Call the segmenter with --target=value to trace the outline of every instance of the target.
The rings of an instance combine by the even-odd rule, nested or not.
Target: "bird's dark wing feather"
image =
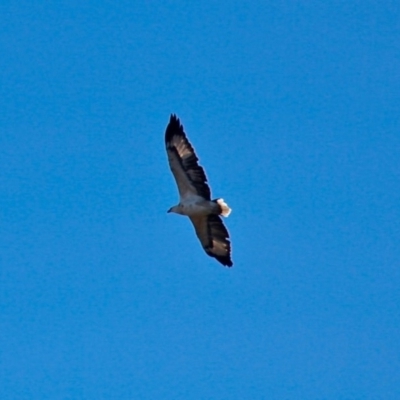
[[[204,249],[208,255],[217,259],[222,265],[230,267],[233,265],[231,258],[231,244],[229,238],[229,234],[220,217],[213,214],[206,216],[190,217],[195,229],[197,235]]]
[[[179,120],[175,115],[171,115],[170,120],[165,133],[165,142],[169,163],[177,184],[180,195],[182,197],[195,194],[200,196],[207,200],[211,200],[211,193],[204,170],[198,163],[198,159],[192,146],[187,138],[182,125]]]

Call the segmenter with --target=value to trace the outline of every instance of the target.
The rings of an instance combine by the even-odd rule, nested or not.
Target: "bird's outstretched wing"
[[[197,235],[204,249],[208,255],[217,259],[222,265],[230,267],[233,265],[231,258],[231,244],[229,238],[229,234],[220,217],[213,214],[211,214],[206,216],[190,217],[195,229]]]
[[[170,120],[165,133],[165,143],[170,167],[176,181],[181,198],[192,195],[197,195],[202,197],[206,200],[211,200],[211,193],[204,170],[198,163],[198,159],[192,146],[187,138],[182,125],[179,120],[175,115],[171,115]]]

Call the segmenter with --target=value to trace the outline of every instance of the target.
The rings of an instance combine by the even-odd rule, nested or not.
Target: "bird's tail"
[[[220,215],[225,216],[223,217],[228,217],[230,214],[232,210],[231,209],[225,202],[222,198],[220,198],[213,201],[215,202],[219,205],[220,209]]]

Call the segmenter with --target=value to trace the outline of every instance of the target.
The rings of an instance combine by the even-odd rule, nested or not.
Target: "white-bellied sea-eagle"
[[[198,163],[198,159],[191,144],[187,138],[182,125],[179,120],[175,115],[171,115],[170,120],[165,133],[165,141],[169,164],[177,184],[180,197],[180,201],[178,205],[172,207],[167,211],[183,215],[188,216],[193,224],[197,235],[204,249],[208,255],[215,258],[222,264],[229,267],[233,265],[231,258],[231,246],[229,238],[229,234],[219,215],[226,217],[230,214],[231,210],[221,197],[211,201],[211,194],[203,168]]]

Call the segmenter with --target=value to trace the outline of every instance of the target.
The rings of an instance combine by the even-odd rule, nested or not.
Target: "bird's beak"
[[[169,213],[171,212],[171,209],[170,209],[166,212]]]

